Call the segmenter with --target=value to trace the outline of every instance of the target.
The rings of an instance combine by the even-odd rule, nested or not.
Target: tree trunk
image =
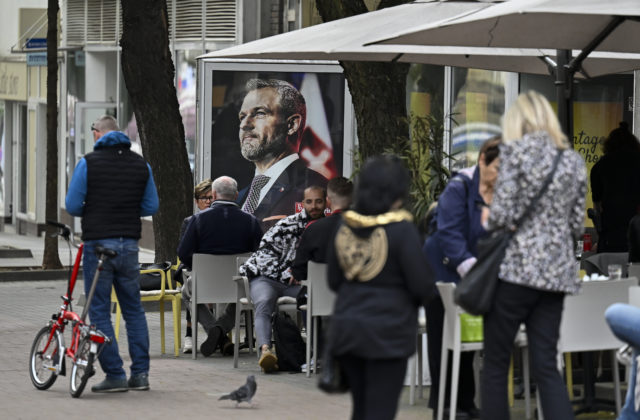
[[[167,8],[165,0],[121,0],[123,19],[123,34],[120,43],[122,50],[122,69],[125,83],[131,99],[141,140],[143,154],[152,167],[160,202],[160,209],[153,217],[156,262],[167,261],[175,261],[181,223],[185,217],[192,213],[192,194],[193,182],[187,155],[184,131],[174,81],[175,71],[170,52]]]
[[[409,65],[404,63],[361,62],[341,61],[345,76],[347,80],[355,110],[359,143],[359,155],[362,160],[370,156],[382,153],[387,149],[402,147],[408,144],[409,132],[406,105],[406,81]],[[324,22],[328,22],[334,20],[368,12],[369,11],[363,0],[316,0],[316,6]],[[408,0],[382,0],[377,8],[380,9],[408,2]]]
[[[48,0],[47,21],[48,26],[47,31],[47,106],[46,123],[47,127],[46,150],[46,178],[45,219],[57,221],[58,217],[58,140],[57,135],[58,127],[57,120],[58,116],[57,107],[57,89],[58,75],[57,54],[58,0]],[[44,239],[44,251],[42,269],[58,269],[62,267],[58,252],[58,237],[52,235],[57,229],[47,227]]]

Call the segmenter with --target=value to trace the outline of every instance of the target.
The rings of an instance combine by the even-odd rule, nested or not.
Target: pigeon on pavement
[[[256,394],[257,386],[254,375],[249,375],[245,384],[228,394],[221,396],[218,400],[225,400],[229,399],[235,401],[236,401],[236,406],[241,402],[246,402],[250,404],[252,397]]]

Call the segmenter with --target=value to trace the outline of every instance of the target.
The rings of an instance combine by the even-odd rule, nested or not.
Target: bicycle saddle
[[[110,258],[116,257],[117,253],[117,252],[111,249],[106,248],[101,246],[96,246],[95,251],[96,255],[104,255]]]

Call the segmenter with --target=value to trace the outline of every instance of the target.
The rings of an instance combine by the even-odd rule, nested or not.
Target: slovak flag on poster
[[[312,73],[306,73],[304,79],[300,87],[300,92],[305,99],[308,112],[306,118],[306,124],[299,149],[299,155],[306,162],[308,167],[318,172],[328,179],[334,178],[338,173],[333,156],[333,151],[330,131],[323,99],[317,75]]]

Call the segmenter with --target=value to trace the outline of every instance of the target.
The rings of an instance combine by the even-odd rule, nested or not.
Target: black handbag
[[[326,351],[323,360],[323,367],[318,382],[318,387],[323,391],[330,394],[340,393],[344,393],[348,391],[349,387],[339,362],[337,358]]]
[[[498,281],[498,277],[500,266],[504,258],[507,247],[516,230],[528,216],[548,187],[551,182],[563,152],[563,150],[559,150],[554,160],[552,168],[539,192],[526,209],[523,214],[511,228],[501,228],[493,231],[477,242],[477,261],[461,280],[454,291],[454,300],[462,309],[473,315],[483,315],[489,311],[493,302],[493,298]]]

